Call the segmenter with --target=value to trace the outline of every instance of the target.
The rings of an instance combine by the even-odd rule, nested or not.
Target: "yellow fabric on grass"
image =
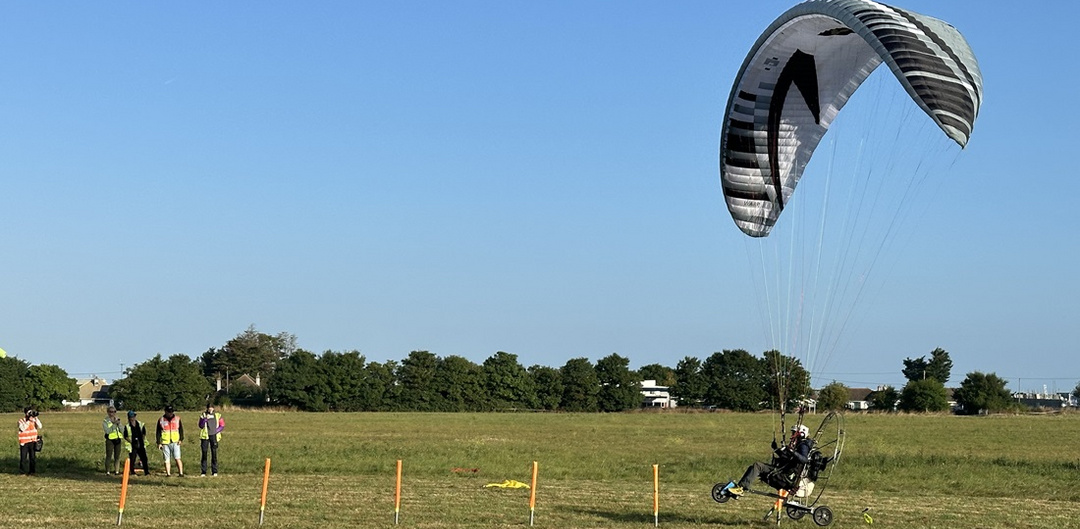
[[[514,480],[506,480],[501,483],[490,483],[484,486],[484,488],[512,488],[516,489],[520,488],[524,488],[528,489],[530,487],[528,484],[524,483]]]

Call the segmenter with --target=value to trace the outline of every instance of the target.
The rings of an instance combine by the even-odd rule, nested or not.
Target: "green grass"
[[[764,527],[761,517],[771,505],[765,498],[749,498],[719,506],[708,497],[713,483],[738,476],[749,463],[767,456],[776,417],[769,414],[691,413],[567,414],[451,414],[383,413],[327,414],[225,410],[227,428],[221,447],[221,478],[196,479],[199,461],[195,413],[182,413],[190,442],[183,445],[188,478],[133,477],[123,527],[160,528],[168,519],[183,527],[252,527],[257,525],[262,468],[267,457],[273,460],[265,527],[388,527],[392,525],[395,460],[404,460],[401,523],[402,528],[519,527],[528,525],[528,490],[483,489],[483,484],[511,479],[528,482],[532,460],[539,461],[536,527],[644,528],[652,525],[651,464],[661,465],[661,527]],[[1080,527],[1080,414],[1057,416],[848,416],[848,446],[825,499],[837,517],[832,527],[862,527],[862,509],[869,508],[876,527],[1007,528]],[[42,415],[46,444],[35,479],[17,476],[16,415],[0,415],[12,428],[8,452],[0,455],[1,527],[102,527],[115,525],[120,479],[104,476],[100,413],[72,412]],[[161,454],[150,450],[151,466],[162,467]],[[159,413],[143,412],[140,417],[152,426]],[[787,526],[816,527],[806,519]],[[456,468],[479,469],[477,473],[452,471]]]

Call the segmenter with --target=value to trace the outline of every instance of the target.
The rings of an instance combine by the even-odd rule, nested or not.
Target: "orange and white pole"
[[[788,493],[787,489],[782,489],[778,491],[779,498],[774,502],[774,509],[776,516],[777,524],[779,525]]]
[[[653,464],[653,504],[654,526],[658,528],[659,491],[658,464]]]
[[[123,473],[121,490],[118,507],[118,511],[117,526],[121,525],[123,513],[125,508],[126,498],[128,488],[131,459],[125,460]]]
[[[260,507],[259,522],[260,527],[263,523],[265,510],[269,476],[271,464],[271,459],[267,458],[265,462],[264,477],[262,487]]]
[[[396,477],[395,494],[394,517],[394,522],[396,526],[399,521],[401,490],[402,468],[402,460],[398,459],[396,463]]]
[[[533,526],[534,522],[535,504],[535,499],[537,484],[538,464],[535,460],[532,465],[532,470],[529,505],[530,509],[530,526]]]

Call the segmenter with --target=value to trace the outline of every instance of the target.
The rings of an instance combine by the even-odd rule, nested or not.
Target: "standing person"
[[[175,415],[175,409],[171,406],[165,406],[163,415],[158,422],[156,433],[158,446],[164,455],[166,475],[171,477],[171,459],[175,459],[179,476],[184,476],[181,458],[181,445],[184,435],[182,422],[179,417]]]
[[[214,477],[218,476],[218,445],[225,423],[220,413],[215,413],[215,409],[212,403],[208,403],[205,412],[201,415],[199,420],[201,447],[201,477],[205,477],[207,469],[207,459],[208,451],[211,455],[211,470]]]
[[[122,424],[116,413],[116,408],[110,405],[107,409],[107,415],[103,421],[103,425],[105,444],[105,470],[107,475],[119,475],[119,465],[121,457],[122,439]]]
[[[124,440],[128,446],[130,464],[129,466],[131,475],[136,475],[136,457],[141,461],[145,476],[149,474],[148,458],[145,448],[145,441],[146,433],[145,424],[136,419],[137,413],[132,410],[127,412],[128,423],[124,426],[123,433]]]
[[[39,431],[42,427],[37,411],[28,406],[24,408],[24,418],[18,420],[18,437],[20,448],[20,475],[33,476],[36,472],[36,443],[39,435]]]

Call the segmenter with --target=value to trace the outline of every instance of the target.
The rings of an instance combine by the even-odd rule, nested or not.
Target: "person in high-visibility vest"
[[[216,413],[212,403],[208,403],[205,412],[201,415],[199,420],[201,447],[201,477],[205,477],[207,469],[207,459],[208,451],[211,455],[211,466],[212,476],[218,476],[218,446],[225,423],[220,413]]]
[[[36,445],[42,425],[38,417],[38,412],[29,406],[24,408],[24,418],[18,420],[18,439],[20,447],[20,475],[33,476],[36,472]]]
[[[133,410],[127,411],[128,423],[124,426],[123,435],[124,441],[129,454],[130,463],[129,470],[130,475],[136,475],[136,463],[138,458],[142,465],[144,475],[149,475],[148,457],[145,448],[145,441],[146,433],[145,424],[136,419],[137,413]]]
[[[121,421],[117,415],[115,406],[109,406],[107,409],[107,415],[102,422],[105,442],[105,470],[107,475],[120,475],[119,465],[121,457],[122,441],[122,425]]]
[[[180,446],[184,437],[182,421],[175,414],[173,406],[166,406],[163,415],[158,421],[156,433],[158,446],[164,455],[166,475],[171,477],[171,459],[175,459],[180,478],[184,476]]]

